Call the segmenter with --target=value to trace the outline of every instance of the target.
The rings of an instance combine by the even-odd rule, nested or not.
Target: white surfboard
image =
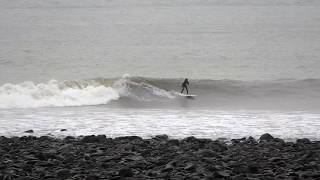
[[[179,93],[178,95],[180,96],[193,98],[197,96],[198,95],[190,94],[183,94]]]

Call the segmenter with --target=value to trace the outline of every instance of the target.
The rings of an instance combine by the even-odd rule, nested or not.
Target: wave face
[[[47,107],[75,106],[96,105],[107,105],[113,107],[130,107],[153,108],[165,107],[172,108],[177,107],[182,108],[189,107],[187,108],[244,109],[277,109],[316,110],[320,105],[320,80],[316,79],[294,80],[256,81],[213,80],[190,80],[190,93],[199,95],[194,99],[189,99],[178,96],[183,79],[160,79],[137,77],[124,77],[111,79],[101,78],[86,80],[69,81],[61,82],[54,80],[44,83],[25,82],[18,84],[12,84],[8,83],[0,86],[0,108],[24,108]]]

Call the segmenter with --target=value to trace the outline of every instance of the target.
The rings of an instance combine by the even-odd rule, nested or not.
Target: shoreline
[[[14,137],[0,136],[0,179],[84,179],[88,180],[105,179],[197,179],[253,179],[320,179],[320,141],[311,141],[305,138],[299,139],[295,142],[287,142],[281,139],[273,137],[269,134],[264,134],[258,139],[250,138],[233,139],[227,142],[217,140],[189,137],[182,139],[172,139],[165,135],[160,135],[147,139],[135,136],[108,138],[104,135],[76,137],[68,136],[62,139],[46,136],[36,137],[32,136]]]

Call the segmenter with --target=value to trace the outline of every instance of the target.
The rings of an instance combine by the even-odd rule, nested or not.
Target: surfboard
[[[192,98],[196,97],[198,95],[190,94],[183,94],[179,93],[178,95],[180,96]]]

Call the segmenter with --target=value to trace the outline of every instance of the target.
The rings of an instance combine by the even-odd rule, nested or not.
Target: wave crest
[[[69,85],[59,82],[55,80],[48,81],[50,82],[36,84],[32,82],[24,82],[20,84],[13,84],[7,83],[0,87],[0,108],[20,108],[41,107],[64,106],[73,106],[92,105],[105,104],[112,100],[115,100],[119,98],[119,93],[115,89],[101,85],[93,85],[89,84],[81,87],[81,86],[76,87],[74,86],[70,87]]]

